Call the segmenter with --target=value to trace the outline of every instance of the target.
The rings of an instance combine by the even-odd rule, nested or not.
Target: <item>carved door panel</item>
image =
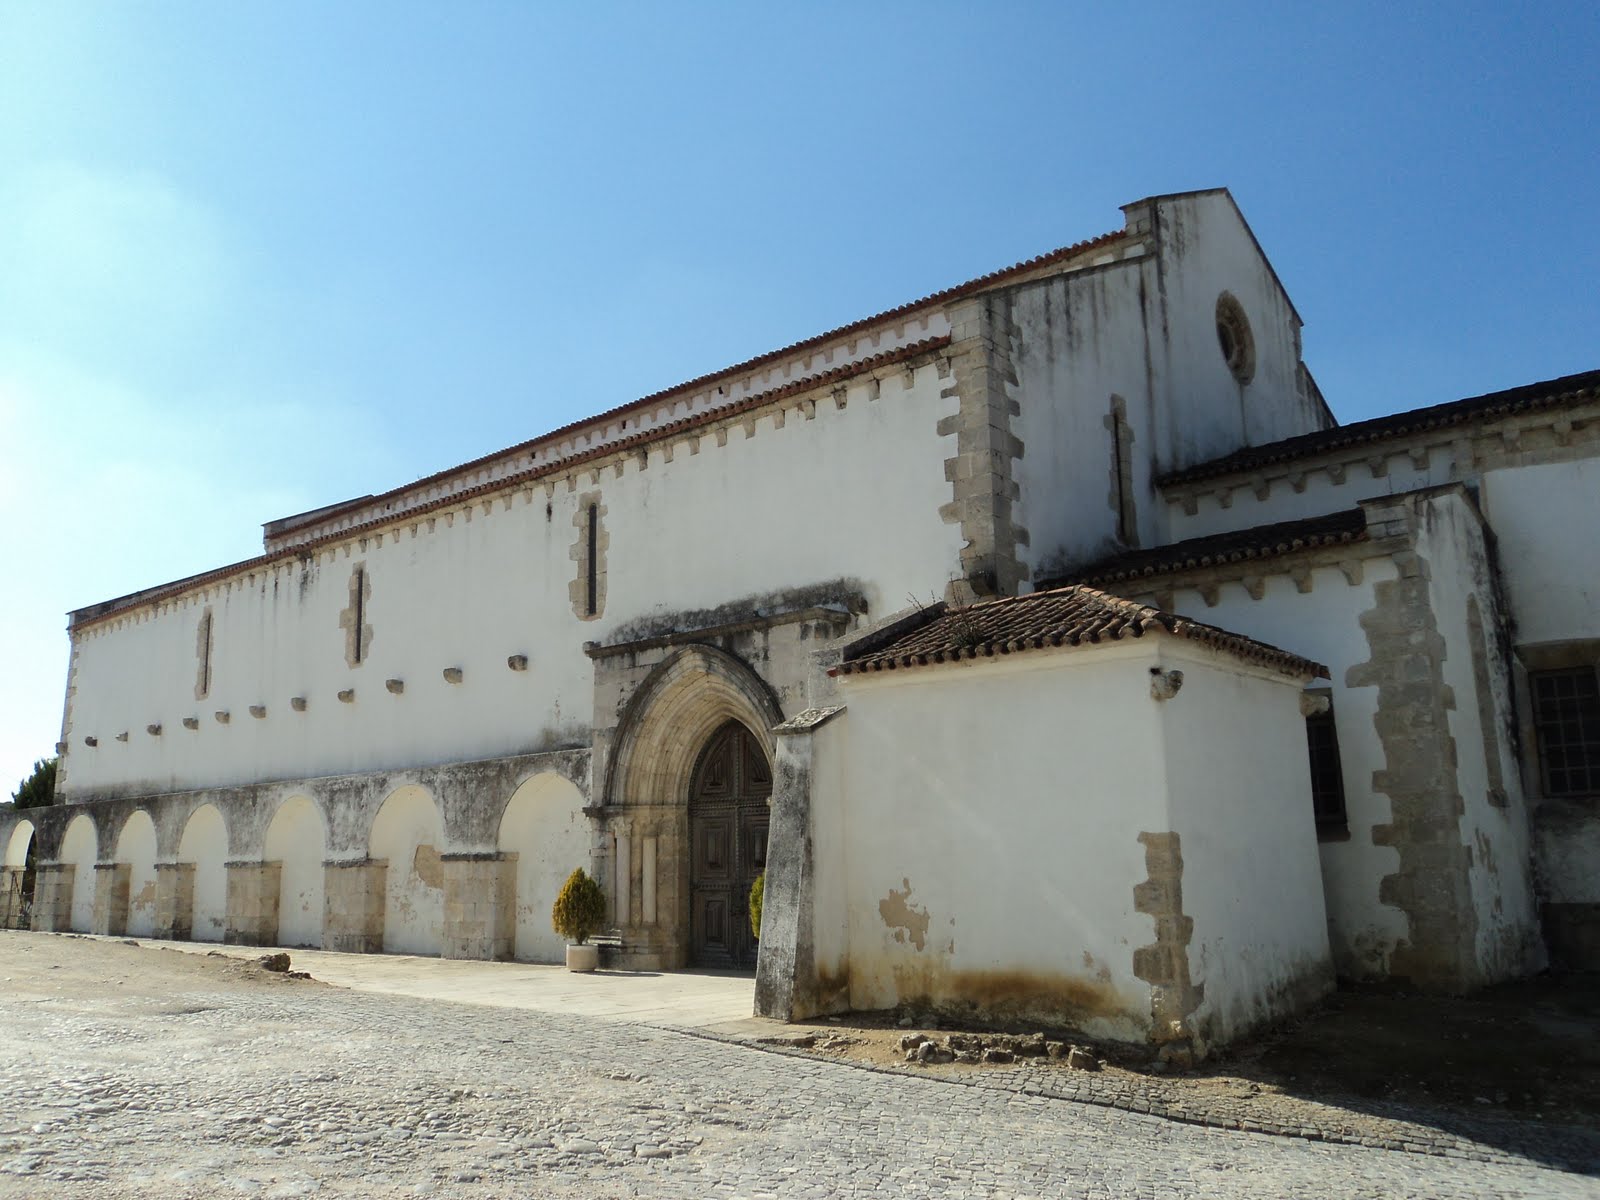
[[[689,802],[691,847],[690,960],[697,966],[754,969],[757,943],[750,930],[748,898],[751,885],[765,867],[771,773],[760,744],[741,723],[729,722],[709,740],[696,769]]]

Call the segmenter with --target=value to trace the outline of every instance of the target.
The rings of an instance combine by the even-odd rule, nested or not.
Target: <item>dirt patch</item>
[[[1039,1041],[1088,1049],[1103,1065],[1106,1084],[1153,1082],[1192,1093],[1196,1102],[1276,1096],[1309,1098],[1359,1109],[1374,1103],[1573,1124],[1593,1124],[1600,1115],[1600,975],[1549,975],[1487,989],[1469,997],[1444,997],[1384,988],[1343,989],[1306,1016],[1251,1043],[1184,1071],[1155,1060],[1155,1048],[1093,1042],[1069,1030],[1039,1031]],[[908,1035],[923,1034],[952,1049],[982,1042],[980,1031],[915,1017],[906,1025],[901,1013],[872,1013],[809,1021],[792,1036],[774,1039],[816,1056],[906,1068]],[[937,1074],[1006,1071],[1022,1066],[1049,1071],[1071,1072],[1064,1051],[988,1062],[979,1048],[976,1061],[917,1063],[918,1068]],[[988,1039],[1006,1050],[1016,1035]]]
[[[132,939],[113,941],[70,934],[51,935],[13,934],[7,940],[7,953],[26,957],[31,967],[44,969],[50,992],[71,992],[80,986],[92,992],[109,983],[126,996],[144,996],[170,1005],[175,996],[198,986],[219,989],[298,986],[326,987],[302,971],[269,969],[263,962],[263,956],[244,958],[218,951],[196,953],[143,945]],[[19,985],[8,979],[4,983],[15,992]]]

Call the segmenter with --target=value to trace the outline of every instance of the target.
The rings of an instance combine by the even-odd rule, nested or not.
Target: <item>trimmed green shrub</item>
[[[764,897],[764,872],[756,877],[752,885],[749,896],[749,912],[752,935],[759,941]]]
[[[579,867],[567,879],[552,908],[552,924],[554,931],[574,944],[581,945],[603,927],[606,917],[606,901],[600,885]]]

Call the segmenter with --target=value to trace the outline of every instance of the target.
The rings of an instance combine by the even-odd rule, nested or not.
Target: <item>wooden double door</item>
[[[754,880],[765,871],[773,772],[760,743],[743,724],[731,720],[710,738],[694,772],[689,801],[689,822],[691,843],[690,886],[690,959],[695,966],[754,970],[756,963],[756,940],[750,929],[749,894]]]

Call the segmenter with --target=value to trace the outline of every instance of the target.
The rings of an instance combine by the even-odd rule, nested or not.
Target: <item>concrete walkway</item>
[[[353,954],[288,948],[294,967],[329,985],[361,991],[564,1014],[665,1027],[701,1029],[730,1037],[756,1036],[783,1028],[778,1022],[752,1016],[754,980],[750,974],[713,971],[649,972],[607,971],[579,974],[560,966],[436,958],[394,954]],[[209,943],[96,937],[103,942],[137,941],[141,945],[198,954],[218,953],[253,960],[278,949]]]

